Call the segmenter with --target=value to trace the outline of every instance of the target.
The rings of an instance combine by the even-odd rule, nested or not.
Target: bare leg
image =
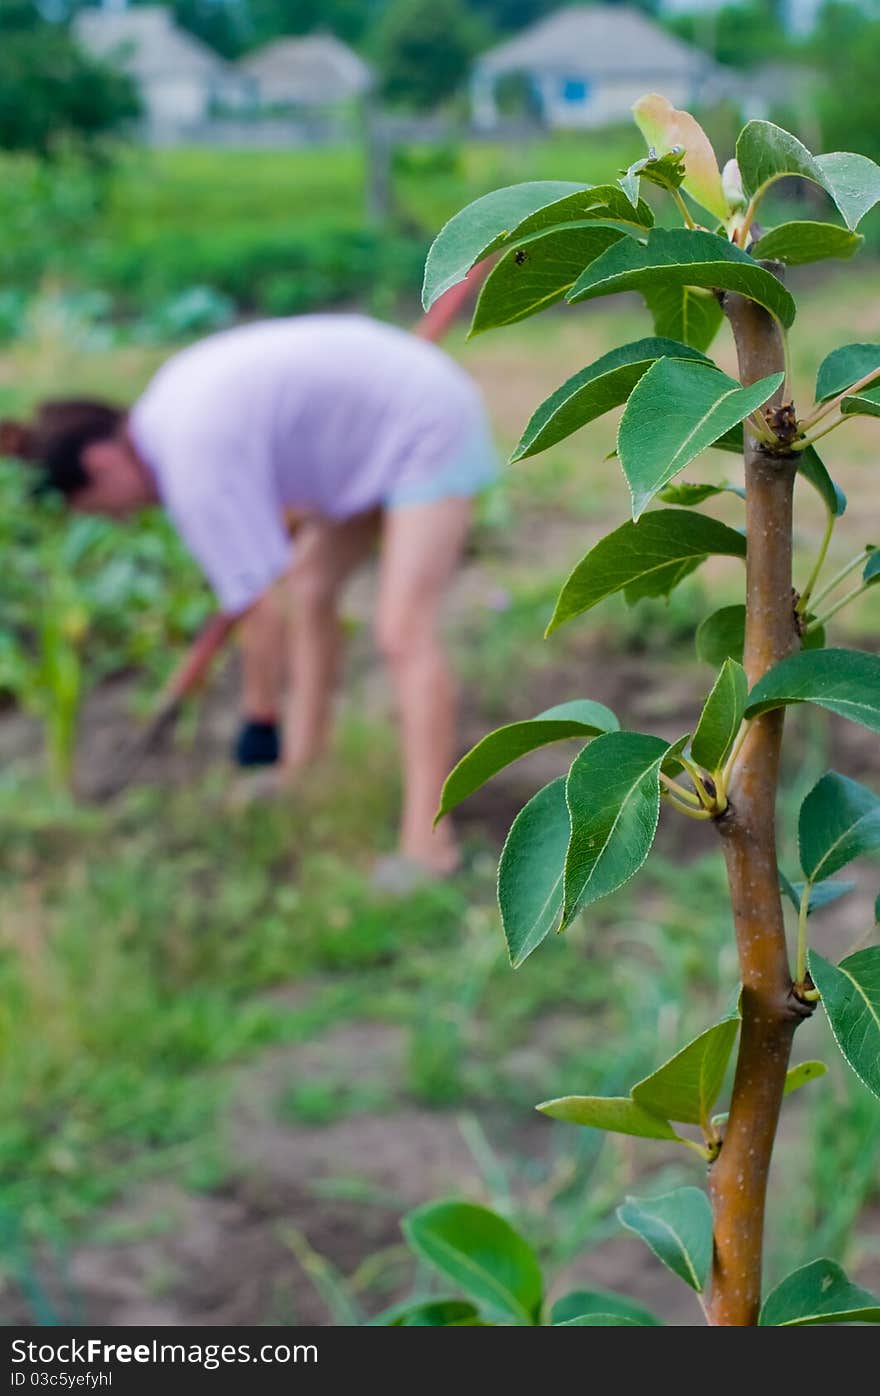
[[[453,871],[460,857],[451,824],[445,819],[435,831],[432,826],[442,787],[455,756],[457,703],[453,676],[438,629],[440,604],[458,563],[471,520],[471,500],[447,499],[388,510],[383,529],[377,639],[391,669],[399,712],[404,783],[404,800],[399,843],[402,853],[438,873]]]
[[[312,521],[298,534],[295,559],[289,578],[293,604],[291,645],[291,684],[283,755],[284,771],[290,775],[318,757],[324,749],[329,732],[332,700],[341,650],[341,631],[337,600],[345,580],[370,552],[378,531],[378,513],[370,513],[339,523]]]
[[[274,722],[278,719],[284,676],[284,663],[287,620],[284,613],[283,598],[278,595],[277,589],[273,588],[263,596],[244,618],[239,627],[239,645],[243,666],[241,702],[243,718],[253,722]]]

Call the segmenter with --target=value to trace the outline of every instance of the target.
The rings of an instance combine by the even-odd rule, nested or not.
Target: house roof
[[[643,76],[651,82],[659,75],[692,74],[715,66],[705,53],[670,34],[639,10],[625,6],[596,4],[564,7],[481,55],[477,62],[482,71],[494,73],[529,71],[611,73]]]
[[[91,8],[80,11],[73,20],[73,31],[78,42],[96,57],[117,61],[127,72],[140,81],[172,76],[183,76],[203,78],[228,73],[229,65],[196,37],[177,27],[170,12],[156,4],[118,11]]]
[[[239,69],[258,82],[282,91],[293,101],[319,105],[360,95],[367,91],[372,83],[372,71],[353,50],[330,34],[315,34],[299,38],[283,38],[270,42],[239,61]]]

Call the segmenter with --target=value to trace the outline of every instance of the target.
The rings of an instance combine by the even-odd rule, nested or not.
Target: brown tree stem
[[[793,996],[778,878],[775,836],[775,811],[784,713],[780,709],[754,720],[736,763],[727,812],[718,819],[730,889],[742,981],[742,1025],[730,1113],[720,1153],[710,1172],[715,1244],[708,1318],[713,1325],[745,1326],[757,1323],[760,1304],[765,1195],[792,1039],[802,1011]],[[746,431],[747,597],[744,664],[751,684],[798,645],[792,590],[792,505],[796,460],[767,453]],[[784,368],[784,350],[778,325],[761,307],[736,295],[727,295],[723,306],[733,329],[743,385]],[[779,394],[770,404],[770,413],[780,405]]]

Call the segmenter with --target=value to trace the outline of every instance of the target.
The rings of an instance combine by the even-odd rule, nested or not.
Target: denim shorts
[[[482,419],[470,432],[451,458],[444,464],[440,464],[434,474],[419,481],[403,482],[390,491],[384,502],[386,508],[392,509],[417,504],[429,503],[448,498],[469,498],[481,492],[495,482],[499,473],[499,462],[488,424]]]

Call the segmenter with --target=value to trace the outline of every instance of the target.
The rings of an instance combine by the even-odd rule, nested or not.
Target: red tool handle
[[[156,709],[160,711],[173,704],[178,703],[197,688],[205,677],[214,659],[225,643],[239,617],[220,613],[211,617],[199,632],[180,664],[174,671],[164,686],[157,700]]]
[[[492,264],[491,260],[486,260],[471,268],[464,280],[449,288],[430,308],[423,316],[412,332],[417,337],[436,342],[444,337],[458,316],[472,298],[476,295]]]

